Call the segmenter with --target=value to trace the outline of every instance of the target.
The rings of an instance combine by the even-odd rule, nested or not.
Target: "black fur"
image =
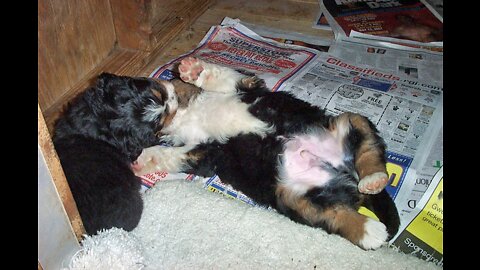
[[[124,154],[132,161],[138,156],[145,145],[153,145],[158,142],[155,132],[161,129],[159,117],[153,121],[146,121],[142,119],[146,107],[154,102],[159,105],[164,105],[164,101],[153,94],[152,89],[157,91],[163,96],[167,95],[161,85],[151,79],[143,78],[135,78],[104,73],[98,77],[96,85],[87,90],[70,103],[62,118],[57,121],[55,128],[55,138],[60,138],[76,134],[104,141],[112,145]]]
[[[253,199],[258,203],[264,205],[270,205],[275,204],[275,195],[273,191],[277,181],[271,176],[276,174],[276,155],[281,149],[283,144],[273,137],[262,138],[258,136],[250,134],[236,136],[229,139],[228,143],[224,144],[218,143],[207,143],[198,145],[194,151],[201,152],[204,158],[198,162],[190,164],[192,168],[189,172],[199,175],[210,176],[215,173],[221,178],[223,182],[231,184],[236,189],[241,191],[246,195]]]
[[[229,139],[227,143],[223,144],[217,142],[200,144],[190,152],[195,155],[200,154],[201,159],[189,162],[189,173],[206,176],[217,174],[223,182],[242,192],[258,203],[267,206],[271,206],[294,221],[312,226],[325,228],[330,233],[329,225],[325,223],[311,224],[295,211],[280,203],[275,193],[278,182],[278,156],[283,153],[284,140],[290,136],[303,133],[317,127],[328,127],[332,118],[321,109],[297,98],[286,92],[271,92],[262,81],[258,80],[257,85],[248,87],[238,83],[237,88],[242,101],[251,105],[249,111],[256,117],[269,124],[273,124],[276,128],[276,132],[263,138],[257,135],[239,135]],[[330,180],[325,186],[313,188],[306,193],[305,197],[320,210],[337,205],[345,205],[353,209],[357,209],[362,205],[369,207],[377,214],[381,222],[386,225],[390,238],[397,232],[399,225],[399,217],[394,203],[385,190],[376,195],[360,194],[357,186],[358,182],[353,173],[355,169],[354,165],[355,153],[364,137],[360,131],[353,128],[347,136],[345,147],[346,154],[344,162],[346,167],[340,168],[329,168],[335,172],[336,177]],[[383,153],[386,145],[379,136],[375,134],[376,145]],[[369,122],[370,127],[377,133],[373,123]],[[382,157],[385,160],[384,153]]]
[[[267,123],[274,124],[276,128],[277,135],[292,134],[298,132],[302,132],[309,127],[315,125],[327,126],[329,122],[330,116],[328,116],[318,107],[297,98],[291,94],[286,92],[271,92],[266,86],[263,80],[258,80],[255,86],[248,88],[240,84],[236,85],[242,101],[248,104],[252,104],[249,109],[250,113],[261,120]]]
[[[114,227],[122,228],[128,231],[136,227],[140,219],[143,208],[143,204],[140,194],[141,180],[131,172],[130,164],[140,153],[143,148],[158,144],[159,141],[155,134],[161,127],[161,115],[154,119],[144,120],[144,114],[145,108],[153,103],[159,106],[164,105],[167,93],[162,85],[153,80],[145,78],[134,78],[104,73],[98,77],[96,84],[88,89],[69,104],[61,118],[56,122],[53,141],[85,228],[88,234],[94,234],[99,230]]]
[[[111,145],[103,141],[76,135],[58,139],[55,144],[56,150],[59,156],[70,187],[87,233],[92,234],[102,229],[107,229],[111,227],[118,227],[129,231],[135,228],[141,216],[143,204],[140,192],[140,182],[130,169],[123,153]]]

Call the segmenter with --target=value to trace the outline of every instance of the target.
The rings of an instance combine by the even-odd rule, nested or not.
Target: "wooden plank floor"
[[[180,16],[174,21],[168,23],[165,37],[152,52],[147,52],[115,48],[106,59],[93,70],[81,81],[68,91],[51,106],[42,110],[49,130],[53,131],[53,125],[66,103],[88,86],[93,78],[103,71],[114,73],[119,75],[140,76],[149,76],[153,70],[173,59],[195,48],[205,35],[211,26],[218,25],[224,17],[237,18],[244,22],[271,28],[330,39],[334,37],[331,31],[316,29],[312,27],[319,10],[318,0],[219,0],[207,7],[202,7],[206,10],[197,18],[184,18]],[[185,11],[187,17],[190,11]],[[185,28],[185,24],[190,25]]]

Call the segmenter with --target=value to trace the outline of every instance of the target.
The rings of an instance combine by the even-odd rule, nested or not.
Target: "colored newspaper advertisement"
[[[398,234],[393,238],[391,242],[394,247],[404,252],[434,263],[439,266],[443,266],[443,166],[437,173],[423,196],[400,229]]]
[[[443,50],[443,20],[439,15],[430,5],[423,1],[417,0],[384,0],[380,1],[374,0],[319,0],[320,7],[330,26],[335,35],[337,40],[347,37],[368,40],[383,41],[400,44],[408,46],[425,47],[429,47],[436,50]]]
[[[384,69],[340,57],[336,55],[306,47],[287,44],[262,37],[235,20],[226,17],[221,25],[212,27],[205,37],[195,49],[171,61],[152,72],[151,77],[170,79],[176,76],[175,64],[185,57],[192,55],[211,62],[257,73],[268,82],[273,91],[287,91],[304,100],[323,108],[331,115],[337,115],[345,111],[356,112],[366,116],[376,125],[387,146],[387,170],[390,178],[386,189],[399,209],[402,226],[409,223],[410,218],[416,207],[420,206],[443,162],[443,88],[441,80],[423,80],[424,77],[413,77],[393,69]],[[255,206],[260,206],[243,194],[224,183],[216,176],[206,178],[183,174],[173,175],[162,171],[142,176],[146,188],[153,186],[156,182],[172,178],[203,182],[206,189]],[[276,60],[287,60],[293,62],[288,65],[275,65]]]
[[[236,20],[225,18],[221,25],[212,27],[196,49],[173,60],[153,72],[150,76],[165,79],[170,79],[178,75],[175,70],[176,65],[184,58],[191,56],[197,57],[209,62],[222,65],[236,69],[243,69],[256,73],[260,78],[264,79],[268,87],[275,91],[281,89],[285,83],[294,78],[297,73],[309,63],[317,57],[318,51],[310,48],[281,43],[269,39],[265,39],[241,24]]]

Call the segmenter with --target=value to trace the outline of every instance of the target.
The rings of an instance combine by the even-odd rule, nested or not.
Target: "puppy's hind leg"
[[[188,57],[182,60],[178,68],[180,73],[180,78],[184,81],[195,85],[207,91],[227,93],[234,93],[236,90],[236,83],[246,76],[230,68],[206,62],[198,58],[192,57]]]
[[[334,233],[339,235],[365,250],[376,249],[385,244],[388,237],[386,226],[382,223],[359,213],[353,208],[347,204],[335,203],[327,205],[323,207],[313,203],[311,199],[292,191],[287,188],[279,186],[276,190],[277,202],[280,211],[293,220],[314,227],[321,227],[329,233]]]
[[[360,180],[358,186],[359,192],[367,194],[377,194],[388,184],[388,175],[386,169],[385,148],[385,144],[375,127],[367,118],[361,115],[353,113],[344,113],[332,118],[329,128],[335,136],[340,136],[344,141],[344,145],[349,145],[354,153],[354,165]]]
[[[389,237],[395,235],[400,225],[398,212],[394,203],[384,188],[388,182],[388,175],[386,169],[385,148],[385,144],[374,125],[365,117],[358,114],[350,113],[344,113],[332,119],[330,129],[338,135],[344,136],[344,146],[348,147],[354,154],[354,166],[359,178],[358,187],[358,191],[365,194],[362,205],[373,211],[382,223],[386,225]]]

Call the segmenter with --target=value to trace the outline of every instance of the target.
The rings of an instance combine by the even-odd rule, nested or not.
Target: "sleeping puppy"
[[[377,249],[398,231],[399,217],[394,203],[384,189],[388,180],[385,159],[385,145],[374,125],[366,118],[358,114],[344,113],[337,116],[326,115],[324,110],[298,99],[286,92],[271,92],[259,78],[246,76],[234,70],[190,57],[183,60],[179,67],[181,79],[202,88],[205,91],[191,100],[188,107],[178,110],[172,122],[162,130],[165,139],[177,146],[173,147],[154,146],[144,149],[139,157],[131,166],[138,176],[155,171],[183,172],[206,176],[217,174],[223,182],[242,192],[260,204],[272,207],[296,222],[323,229],[330,233],[338,234],[364,249]],[[358,213],[359,206],[365,206],[376,214],[380,222]]]
[[[122,228],[129,231],[137,227],[143,208],[143,204],[140,192],[141,182],[133,173],[130,167],[131,162],[137,158],[143,148],[158,144],[159,140],[156,133],[171,120],[176,111],[183,101],[178,99],[173,84],[191,91],[194,87],[181,81],[169,82],[145,78],[135,78],[104,73],[97,78],[96,84],[88,89],[71,102],[55,125],[53,141],[72,193],[87,233],[94,234],[99,230],[114,227]]]

